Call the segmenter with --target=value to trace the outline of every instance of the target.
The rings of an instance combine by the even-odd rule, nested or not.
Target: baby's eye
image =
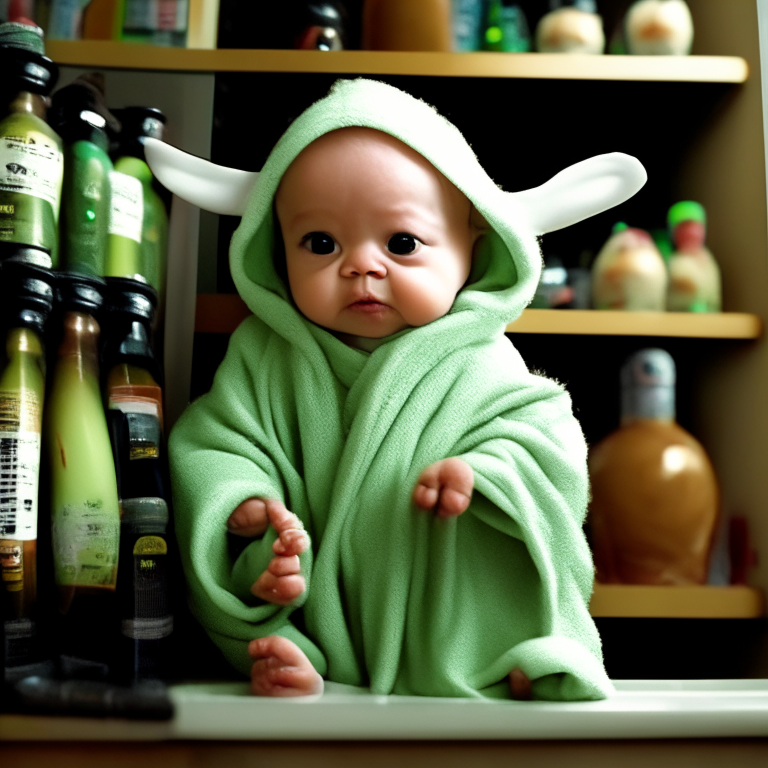
[[[336,244],[333,238],[328,234],[320,232],[313,232],[304,236],[301,243],[307,246],[311,252],[320,255],[328,255],[334,252]]]
[[[419,242],[416,237],[408,233],[400,232],[392,236],[388,242],[387,247],[390,252],[396,255],[407,255],[412,253],[417,249]]]

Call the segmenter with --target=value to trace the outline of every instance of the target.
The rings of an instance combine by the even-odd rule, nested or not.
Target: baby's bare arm
[[[267,602],[279,605],[288,605],[302,594],[307,586],[300,572],[299,555],[308,549],[309,538],[300,520],[293,513],[289,512],[282,502],[272,499],[251,498],[241,503],[230,516],[227,522],[227,528],[231,533],[241,536],[252,537],[262,535],[270,524],[277,530],[278,537],[273,546],[274,556],[265,570],[259,577],[251,588],[252,594]]]
[[[420,474],[413,492],[414,503],[423,510],[434,510],[439,517],[446,518],[461,515],[468,507],[471,499],[474,483],[473,469],[463,460],[455,456],[436,462],[429,466]]]

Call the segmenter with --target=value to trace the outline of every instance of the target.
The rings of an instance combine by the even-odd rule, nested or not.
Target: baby
[[[255,694],[285,696],[320,692],[324,679],[386,693],[568,700],[602,698],[612,690],[601,662],[599,639],[587,609],[594,569],[581,529],[587,502],[586,445],[562,386],[528,371],[504,332],[535,292],[541,260],[535,237],[604,209],[632,195],[645,180],[639,163],[623,156],[604,156],[568,169],[543,187],[526,193],[503,193],[490,180],[457,130],[422,103],[380,82],[344,81],[297,119],[279,142],[258,177],[233,176],[150,143],[147,158],[162,182],[213,209],[244,214],[229,251],[232,276],[253,314],[237,329],[209,393],[190,406],[172,433],[170,447],[177,528],[193,611],[233,665],[250,676]],[[224,530],[243,538],[245,549],[233,557]]]
[[[313,141],[290,166],[277,191],[275,206],[285,248],[286,270],[292,299],[303,316],[330,331],[346,343],[366,350],[366,340],[382,339],[407,328],[422,326],[447,314],[469,274],[474,246],[480,234],[469,199],[413,149],[387,134],[367,128],[342,128]],[[306,590],[298,557],[310,544],[300,520],[277,499],[249,499],[241,503],[228,519],[228,531],[243,536],[262,536],[271,522],[278,534],[271,562],[252,587],[253,594],[267,602],[287,606]],[[251,673],[253,692],[264,695],[295,695],[322,691],[322,679],[296,644],[277,635],[252,641],[248,651],[255,660]],[[473,488],[473,469],[459,457],[450,457],[431,464],[420,474],[412,497],[417,506],[443,517],[457,516],[468,508]],[[517,697],[527,697],[527,680],[518,672],[513,680]]]

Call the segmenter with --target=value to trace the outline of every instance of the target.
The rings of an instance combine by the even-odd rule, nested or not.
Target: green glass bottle
[[[106,276],[125,277],[147,281],[159,294],[159,315],[164,305],[165,279],[167,261],[168,219],[166,207],[157,190],[157,184],[146,162],[143,144],[144,137],[162,138],[165,117],[160,110],[148,107],[128,107],[114,112],[122,124],[118,148],[115,157],[115,170],[141,183],[143,206],[140,241],[138,250],[123,241],[111,240]]]
[[[0,612],[5,638],[5,678],[10,679],[19,670],[39,659],[37,574],[38,546],[38,504],[41,432],[45,385],[44,328],[53,303],[53,275],[47,270],[9,259],[0,267],[0,283],[2,287],[3,325],[6,330],[6,363],[0,370],[0,580]]]
[[[106,108],[102,91],[93,81],[93,76],[83,76],[53,95],[50,122],[64,141],[64,176],[60,228],[61,269],[88,275],[103,276],[109,231],[112,195],[111,188],[112,162],[108,154],[109,144],[108,130],[114,130],[118,124]]]
[[[46,121],[46,97],[56,82],[59,70],[51,60],[37,52],[8,45],[0,46],[0,68],[4,100],[7,105],[7,114],[0,122],[0,242],[21,243],[37,247],[42,258],[37,262],[38,266],[50,268],[58,266],[58,226],[63,170],[62,142]]]
[[[116,617],[115,592],[118,560],[120,513],[113,457],[100,390],[98,360],[99,326],[94,316],[103,302],[104,281],[71,273],[58,276],[57,301],[62,334],[47,407],[45,439],[50,468],[52,533],[54,566],[58,597],[59,629],[57,638],[61,656],[108,664]]]

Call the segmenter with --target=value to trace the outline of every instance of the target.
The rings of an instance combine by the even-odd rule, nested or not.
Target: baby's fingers
[[[433,510],[441,517],[450,517],[460,515],[468,508],[473,490],[474,478],[472,468],[464,461],[455,456],[435,463],[425,469],[421,474],[414,489],[413,498],[415,504],[424,510]]]
[[[272,562],[269,568],[260,576],[251,588],[251,592],[257,597],[272,604],[284,606],[290,604],[304,593],[306,586],[305,578],[298,573],[283,575],[277,575],[271,572]]]
[[[263,535],[268,526],[267,507],[265,500],[260,498],[250,498],[239,504],[227,520],[227,530],[233,534],[245,537],[255,537]]]

